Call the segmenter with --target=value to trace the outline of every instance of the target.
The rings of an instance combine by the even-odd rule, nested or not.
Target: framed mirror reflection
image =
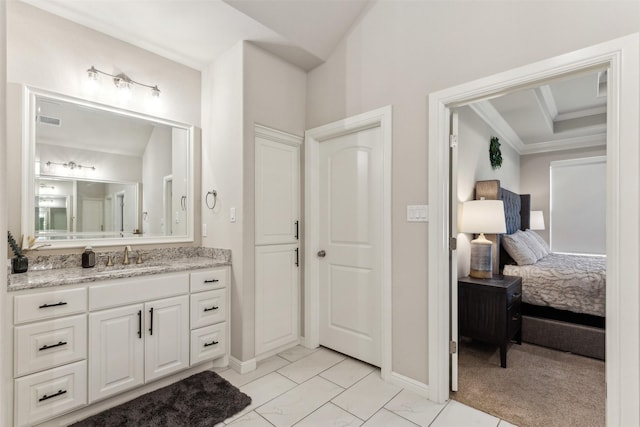
[[[81,246],[87,243],[98,246],[112,244],[180,242],[193,241],[193,126],[187,125],[25,87],[25,108],[23,140],[23,198],[22,214],[23,234],[57,247]]]

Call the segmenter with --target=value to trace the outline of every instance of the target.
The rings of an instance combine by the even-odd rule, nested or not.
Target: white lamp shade
[[[481,233],[494,234],[501,234],[506,233],[506,225],[503,201],[499,200],[472,200],[463,203],[461,220],[460,231],[464,233],[472,233],[477,234]]]
[[[542,211],[531,211],[530,214],[530,229],[533,230],[545,230],[545,227],[543,213]]]

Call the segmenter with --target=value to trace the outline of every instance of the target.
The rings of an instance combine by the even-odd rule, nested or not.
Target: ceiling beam
[[[502,140],[508,144],[519,154],[523,154],[525,147],[525,145],[518,135],[502,116],[489,101],[485,100],[469,104],[469,106],[489,127],[493,129]]]
[[[544,85],[534,89],[534,94],[539,108],[543,116],[545,124],[548,130],[552,133],[554,132],[554,121],[559,113],[549,85]]]

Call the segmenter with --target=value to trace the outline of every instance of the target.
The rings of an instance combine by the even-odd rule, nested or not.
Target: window
[[[591,254],[606,254],[606,156],[550,162],[550,239],[551,249],[556,252]]]

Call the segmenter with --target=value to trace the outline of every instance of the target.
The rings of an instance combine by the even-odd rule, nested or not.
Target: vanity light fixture
[[[59,165],[72,170],[85,168],[90,169],[94,171],[96,170],[95,166],[87,166],[79,164],[73,161],[70,161],[65,163],[61,163],[57,162],[47,161],[46,165],[49,167],[52,165]]]
[[[156,98],[160,96],[160,90],[157,85],[148,85],[134,80],[127,76],[126,74],[122,73],[115,75],[100,70],[92,66],[87,70],[88,79],[95,81],[97,81],[100,73],[101,74],[114,78],[113,79],[114,84],[118,89],[130,91],[134,85],[139,85],[151,89],[151,95]]]

